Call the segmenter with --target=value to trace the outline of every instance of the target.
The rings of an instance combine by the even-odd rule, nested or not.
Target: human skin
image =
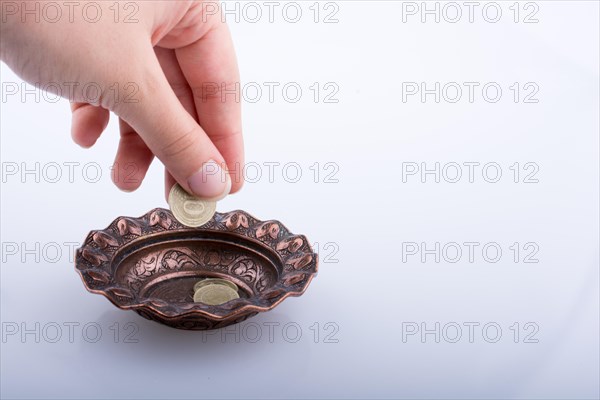
[[[22,10],[23,2],[0,0],[0,59],[25,81],[51,89],[58,83],[61,87],[59,94],[71,99],[73,140],[82,147],[92,147],[108,124],[110,111],[119,117],[120,139],[113,171],[113,181],[121,190],[132,191],[139,187],[154,157],[159,158],[165,167],[165,196],[176,181],[187,191],[205,199],[219,199],[240,189],[244,180],[238,174],[232,178],[227,171],[239,171],[244,162],[240,104],[236,96],[222,96],[219,90],[232,90],[239,81],[239,73],[232,41],[226,24],[222,21],[215,2],[189,1],[146,1],[118,3],[121,11],[117,18],[114,1],[77,2],[82,9],[86,3],[95,3],[94,8],[100,7],[102,17],[92,23],[76,11],[70,17],[65,9],[61,18],[45,17],[38,18]],[[94,104],[89,104],[90,97],[83,89],[91,84],[102,89]],[[26,2],[34,12],[37,3],[41,13],[45,2]],[[134,18],[126,18],[125,5],[130,4],[127,11],[135,10]]]

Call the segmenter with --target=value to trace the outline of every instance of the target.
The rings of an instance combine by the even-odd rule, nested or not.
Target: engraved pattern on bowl
[[[278,221],[261,221],[241,210],[215,214],[212,219],[200,228],[190,228],[179,223],[169,210],[157,208],[138,218],[124,217],[117,218],[106,229],[90,232],[76,255],[76,269],[88,291],[103,295],[120,309],[132,309],[144,317],[176,328],[201,330],[218,328],[242,321],[249,317],[272,309],[287,297],[302,295],[317,272],[318,260],[305,236],[293,234]],[[208,277],[221,278],[233,282],[239,289],[240,298],[215,306],[193,302],[193,286],[199,279]]]

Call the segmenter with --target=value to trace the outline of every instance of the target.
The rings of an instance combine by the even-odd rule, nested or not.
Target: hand
[[[239,96],[220,91],[239,90],[239,74],[233,46],[229,32],[219,15],[214,2],[164,1],[117,3],[121,10],[117,19],[114,2],[91,2],[100,13],[88,12],[96,21],[91,23],[77,7],[70,18],[66,8],[58,21],[55,16],[38,18],[14,7],[25,7],[25,2],[1,2],[2,14],[0,29],[0,58],[21,77],[32,84],[40,84],[72,101],[72,137],[75,142],[84,147],[93,146],[107,125],[110,111],[118,115],[121,135],[113,172],[113,181],[121,190],[131,191],[139,187],[154,157],[158,157],[166,167],[165,182],[166,195],[176,180],[189,192],[203,198],[219,199],[240,189],[243,181],[239,174],[244,162]],[[93,88],[100,88],[97,96],[89,95]],[[235,179],[230,178],[228,170],[236,171]],[[125,13],[125,4],[133,12]]]

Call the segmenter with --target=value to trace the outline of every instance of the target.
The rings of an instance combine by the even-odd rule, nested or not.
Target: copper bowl
[[[144,317],[176,328],[202,330],[219,328],[242,321],[260,312],[268,311],[290,296],[301,296],[317,272],[317,257],[305,236],[293,234],[277,220],[261,221],[242,211],[218,213],[206,224],[199,228],[190,228],[178,223],[169,210],[157,208],[138,218],[119,217],[105,229],[90,232],[76,255],[76,268],[87,290],[104,296],[120,309],[131,309]],[[238,285],[240,298],[215,306],[193,302],[193,286],[202,277],[217,277],[229,280]]]

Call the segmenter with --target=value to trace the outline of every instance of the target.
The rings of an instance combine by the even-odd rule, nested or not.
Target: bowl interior
[[[229,280],[238,286],[240,298],[250,298],[261,293],[276,284],[284,267],[280,257],[271,249],[262,243],[234,233],[209,231],[169,231],[155,234],[142,240],[134,240],[120,249],[112,259],[113,276],[116,283],[128,287],[137,299],[159,299],[170,304],[193,302],[193,286],[200,279],[208,277],[216,277]]]

